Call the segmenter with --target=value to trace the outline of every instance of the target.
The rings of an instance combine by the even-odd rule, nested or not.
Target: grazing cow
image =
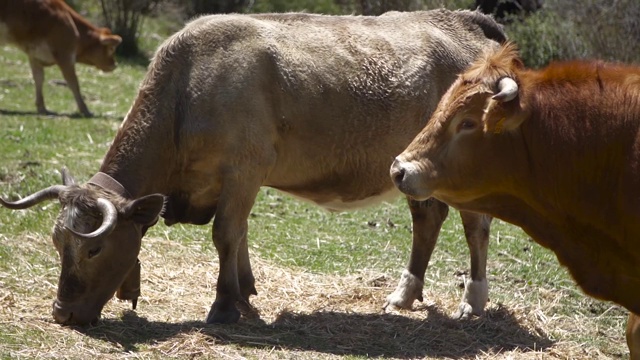
[[[162,212],[166,224],[183,223],[206,224],[213,219],[213,239],[220,261],[217,294],[206,322],[230,323],[253,311],[248,298],[256,294],[247,245],[247,219],[261,185],[275,188],[335,211],[354,208],[399,195],[387,173],[395,155],[402,150],[425,125],[441,96],[456,78],[486,47],[496,47],[507,39],[498,24],[481,12],[438,10],[408,13],[388,13],[379,17],[357,16],[329,16],[302,14],[214,15],[195,19],[158,49],[132,106],[96,174],[89,182],[76,186],[66,175],[63,182],[13,203],[2,202],[6,207],[25,208],[47,199],[58,198],[63,207],[53,232],[54,242],[63,262],[53,318],[60,323],[89,323],[98,317],[104,305],[125,280],[124,298],[135,298],[140,286],[128,276],[140,277],[136,261],[142,236]],[[410,202],[414,232],[411,258],[396,291],[388,298],[389,306],[409,307],[421,295],[425,270],[448,207],[439,201]],[[458,317],[482,312],[487,300],[486,255],[490,219],[484,215],[462,212],[462,218],[472,257],[472,281],[468,283]]]
[[[429,123],[392,165],[390,174],[398,188],[410,197],[420,200],[433,196],[458,209],[486,213],[522,227],[536,242],[554,251],[561,264],[565,265],[580,287],[589,295],[621,304],[631,312],[627,333],[627,339],[633,359],[640,359],[640,266],[640,94],[640,68],[594,61],[555,63],[540,71],[524,69],[514,45],[508,45],[482,58],[458,78],[442,99]]]
[[[92,116],[81,95],[78,81],[75,70],[75,63],[78,62],[94,66],[108,73],[116,68],[114,53],[122,39],[117,35],[113,35],[109,29],[95,27],[61,0],[0,0],[0,45],[7,43],[18,47],[28,55],[36,90],[36,107],[39,114],[47,114],[43,96],[44,67],[57,64],[73,94],[80,113],[87,117]]]

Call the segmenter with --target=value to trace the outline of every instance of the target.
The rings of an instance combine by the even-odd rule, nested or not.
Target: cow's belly
[[[42,65],[54,65],[56,62],[50,47],[44,40],[25,43],[18,43],[11,35],[8,27],[6,23],[0,22],[0,45],[8,45],[10,44],[17,47],[27,54],[32,58],[37,59]]]
[[[31,57],[36,59],[44,65],[52,65],[56,62],[50,47],[45,41],[38,41],[22,46],[23,50]]]
[[[335,211],[344,211],[376,205],[382,202],[390,202],[402,194],[398,191],[396,187],[392,187],[392,188],[380,194],[362,199],[350,201],[345,201],[340,198],[335,198],[329,201],[322,203],[318,203],[316,204],[328,210]]]
[[[331,211],[347,211],[379,204],[383,202],[390,202],[402,194],[396,188],[392,186],[375,195],[355,197],[351,193],[349,197],[343,197],[333,192],[329,193],[298,191],[293,191],[289,189],[278,189],[301,200],[312,203],[316,205]],[[269,186],[275,188],[279,187]]]

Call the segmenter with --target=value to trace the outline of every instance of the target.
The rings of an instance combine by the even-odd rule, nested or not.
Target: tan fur
[[[565,265],[580,287],[589,295],[621,304],[635,314],[640,314],[640,214],[639,190],[640,186],[640,83],[634,80],[640,76],[640,67],[596,61],[577,61],[553,64],[539,71],[524,69],[512,46],[508,46],[479,61],[453,85],[438,106],[438,111],[427,126],[397,159],[391,171],[400,189],[415,197],[433,196],[459,209],[484,212],[520,226],[538,243],[553,250],[561,264]],[[498,103],[491,99],[494,91],[486,89],[507,74],[519,84],[518,96],[513,101]],[[640,358],[637,316],[631,315],[628,336],[632,358]],[[498,133],[485,130],[494,127],[503,120],[510,129]],[[477,125],[461,131],[454,125],[464,120]]]
[[[122,39],[106,28],[98,28],[91,24],[61,0],[0,0],[0,29],[0,44],[7,43],[18,47],[28,55],[36,88],[36,106],[39,113],[47,113],[42,92],[44,77],[43,67],[57,64],[73,94],[79,110],[84,116],[92,115],[82,99],[74,64],[78,62],[94,66],[106,72],[112,71],[116,67],[114,55],[115,49]]]

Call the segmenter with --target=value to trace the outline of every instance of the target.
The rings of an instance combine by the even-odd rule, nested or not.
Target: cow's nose
[[[66,309],[59,304],[57,300],[53,302],[53,307],[52,314],[53,316],[55,321],[60,324],[64,324],[68,323],[71,319],[72,315],[72,312]]]
[[[402,166],[402,162],[400,161],[396,158],[392,165],[390,169],[390,176],[394,183],[396,187],[400,187],[401,185],[404,180],[406,172],[405,168]]]

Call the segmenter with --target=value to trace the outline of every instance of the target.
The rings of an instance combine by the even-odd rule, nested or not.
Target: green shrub
[[[576,25],[572,22],[567,21],[554,12],[543,10],[523,18],[511,18],[506,30],[510,40],[515,42],[518,46],[523,60],[527,66],[535,68],[543,67],[551,61],[556,60],[576,58],[583,58],[590,53]]]

